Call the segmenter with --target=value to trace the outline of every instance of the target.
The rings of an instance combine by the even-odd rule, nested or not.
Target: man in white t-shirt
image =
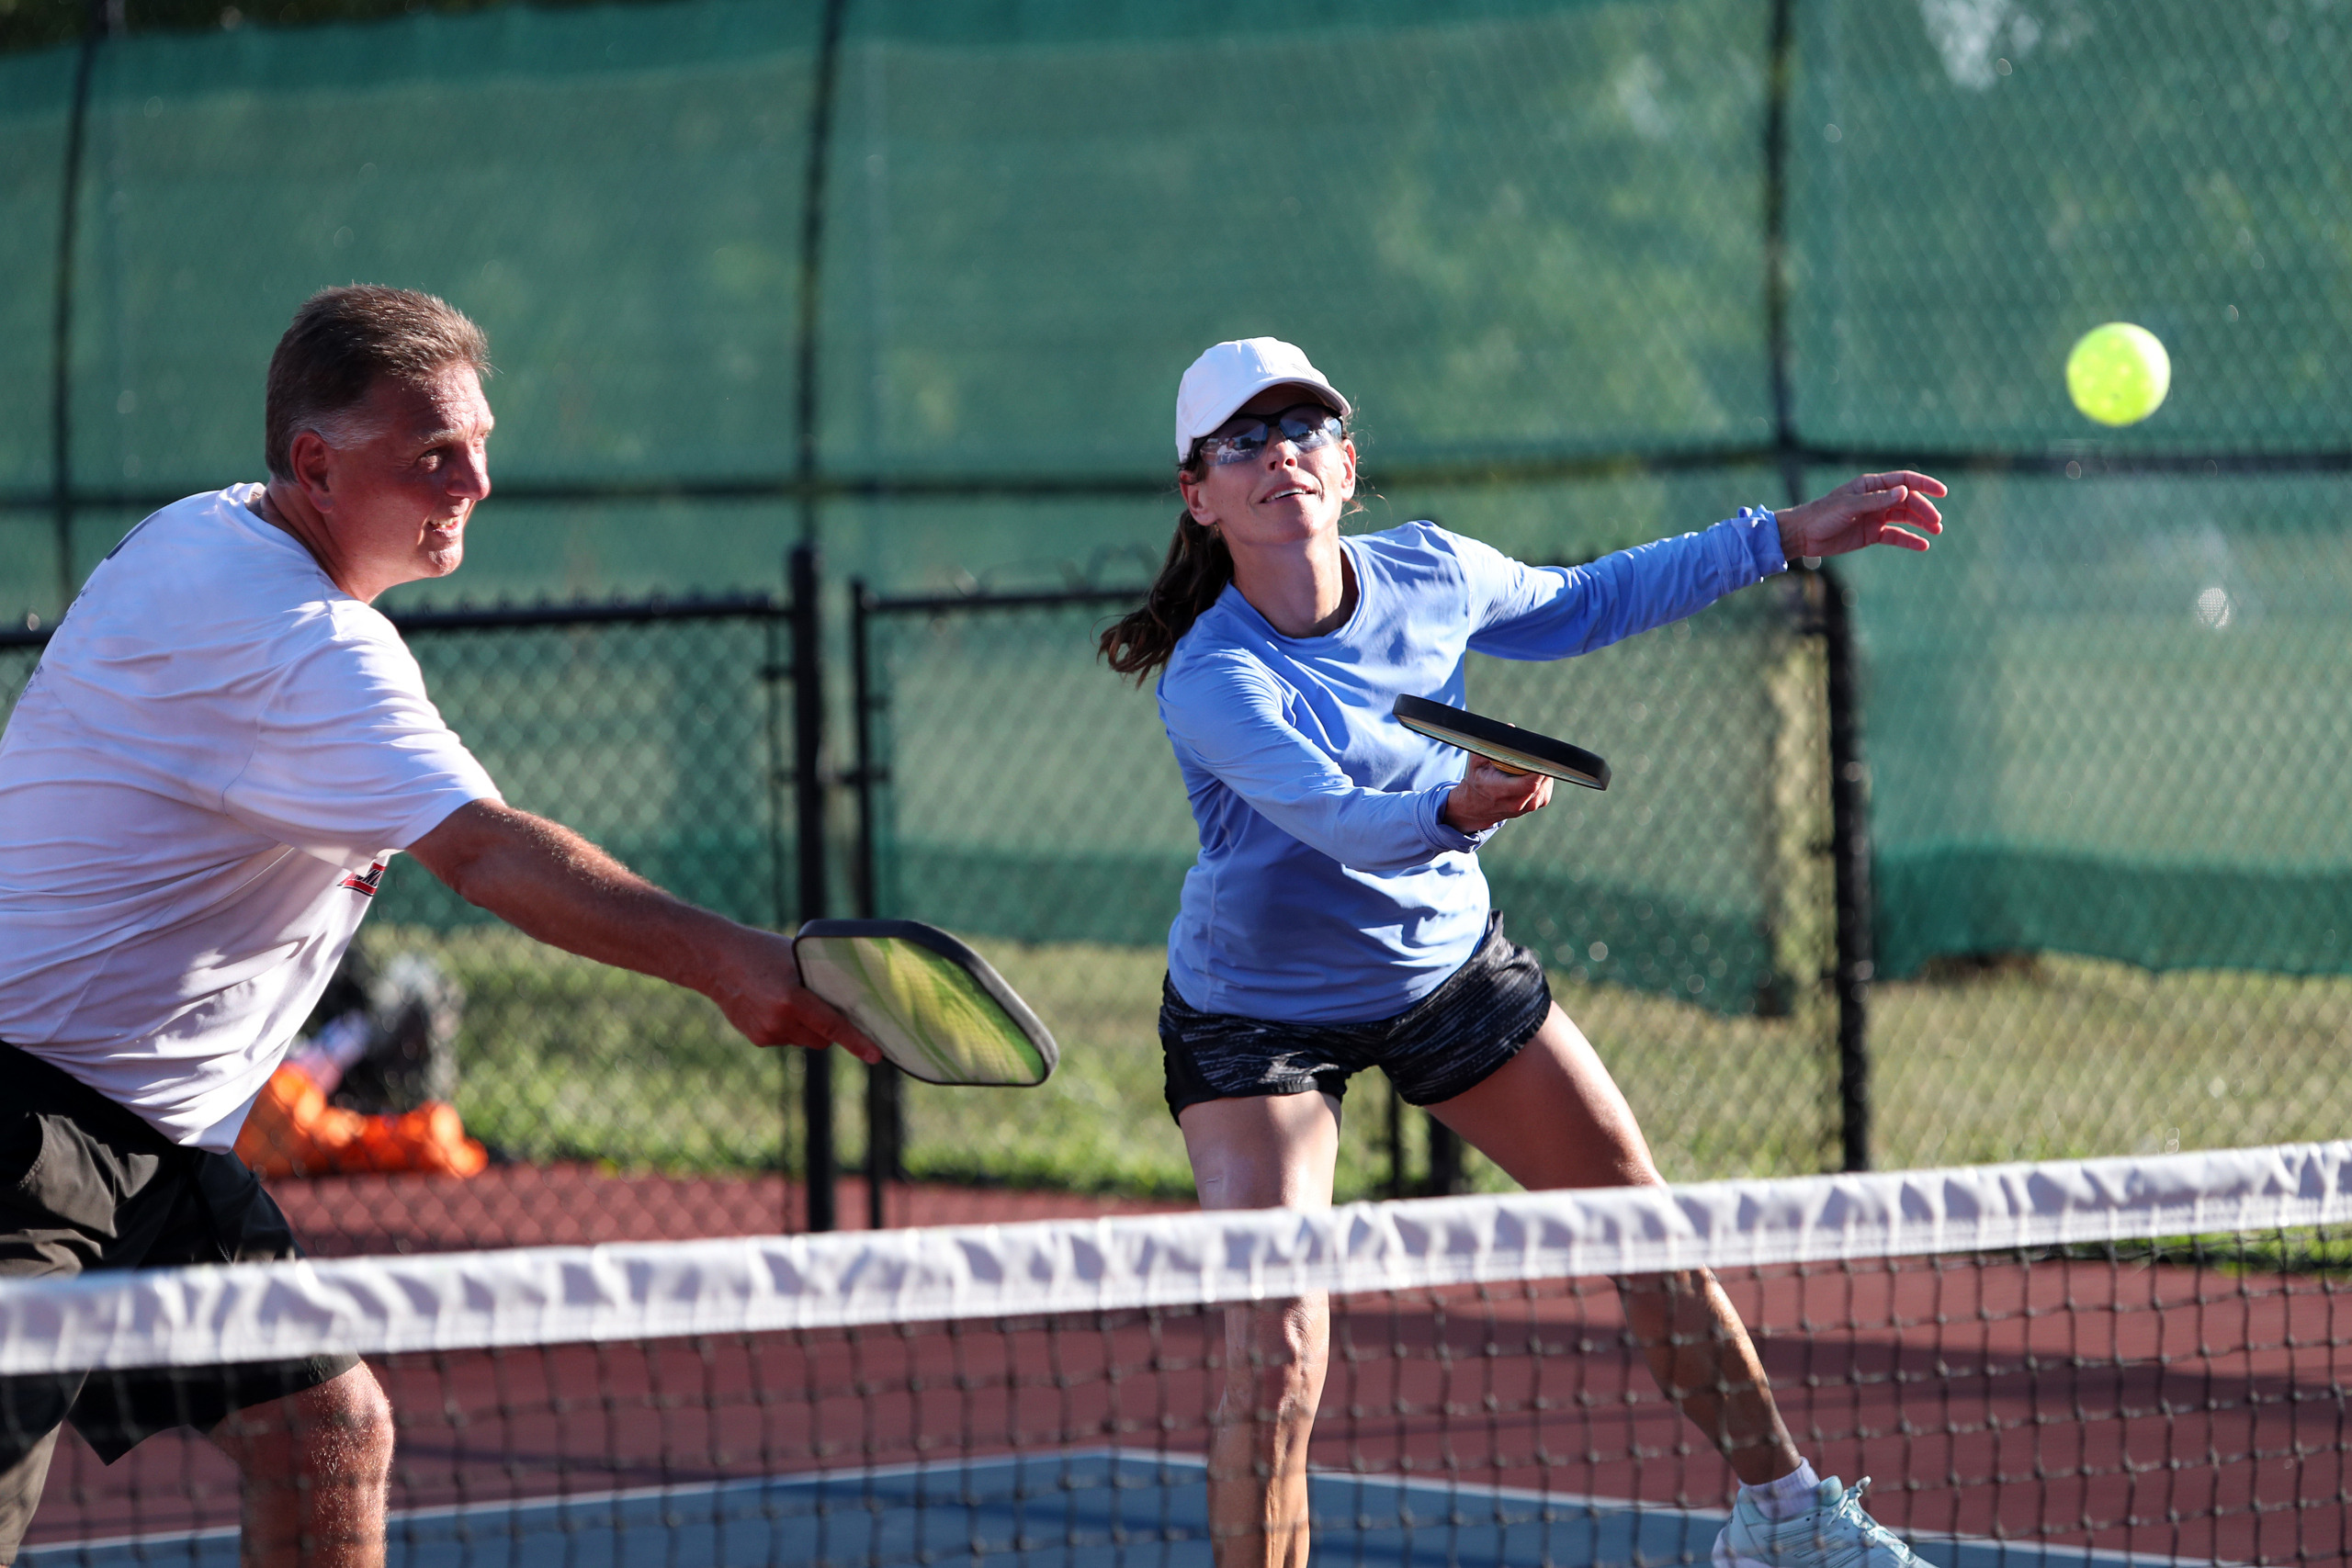
[[[700,990],[754,1043],[874,1048],[799,983],[787,940],[673,899],[561,825],[511,808],[427,697],[417,664],[372,600],[390,586],[455,570],[472,506],[488,494],[487,345],[474,323],[437,299],[398,289],[331,288],[304,304],[272,358],[267,396],[267,481],[188,498],[149,517],[89,576],[0,737],[0,1277],[291,1257],[299,1250],[277,1207],[231,1151],[243,1118],[350,942],[390,856],[404,850],[465,897],[551,944]],[[379,1564],[392,1430],[384,1397],[367,1368],[347,1356],[264,1366],[0,1380],[0,1564],[11,1563],[41,1489],[58,1426],[69,1419],[109,1462],[152,1432],[186,1424],[208,1430],[245,1472],[244,1562]]]

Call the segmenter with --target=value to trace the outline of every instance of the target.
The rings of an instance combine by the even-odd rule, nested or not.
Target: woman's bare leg
[[[1306,1450],[1329,1363],[1329,1298],[1319,1294],[1227,1309],[1225,1382],[1212,1432],[1208,1462],[1209,1518],[1216,1568],[1305,1568],[1309,1552]],[[1220,1100],[1188,1107],[1180,1117],[1204,1210],[1329,1207],[1339,1134],[1339,1102],[1329,1095],[1310,1092],[1286,1096]]]
[[[1536,1036],[1510,1062],[1471,1090],[1430,1108],[1433,1113],[1530,1190],[1658,1184],[1661,1180],[1630,1107],[1580,1030],[1555,1005]],[[1661,1389],[1724,1454],[1741,1481],[1756,1485],[1792,1473],[1802,1462],[1772,1398],[1764,1371],[1738,1314],[1712,1274],[1704,1269],[1630,1278],[1618,1282],[1632,1330]]]

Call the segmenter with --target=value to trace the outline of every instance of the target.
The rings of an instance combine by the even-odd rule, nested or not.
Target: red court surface
[[[2347,1556],[2345,1383],[2352,1374],[2352,1324],[2333,1280],[2087,1261],[1911,1261],[1735,1276],[1724,1282],[1752,1325],[1798,1443],[1826,1473],[1875,1476],[1871,1510],[1896,1528],[2084,1545],[2197,1561],[2338,1561]],[[1223,1352],[1221,1312],[1118,1314],[387,1359],[377,1365],[402,1422],[393,1503],[401,1508],[527,1497],[1083,1448],[1202,1451]],[[1728,1471],[1661,1401],[1623,1335],[1614,1291],[1592,1280],[1340,1303],[1330,1380],[1310,1458],[1319,1466],[1703,1508],[1727,1496]],[[233,1522],[235,1488],[228,1465],[201,1442],[159,1438],[109,1471],[76,1443],[62,1447],[35,1540],[176,1530]],[[1024,1206],[1000,1193],[967,1201],[1008,1219]],[[561,1224],[594,1230],[613,1221],[576,1214]]]
[[[409,1175],[338,1177],[273,1182],[270,1187],[307,1249],[319,1256],[435,1252],[527,1246],[576,1245],[805,1231],[806,1194],[800,1184],[779,1177],[684,1177],[612,1172],[591,1165],[512,1166],[493,1167],[470,1179]],[[1189,1209],[1191,1202],[910,1183],[886,1187],[886,1217],[892,1227],[989,1223]],[[853,1178],[842,1179],[836,1201],[840,1229],[864,1229],[867,1216],[866,1184]]]

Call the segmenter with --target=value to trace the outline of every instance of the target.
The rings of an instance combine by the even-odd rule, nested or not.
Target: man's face
[[[356,598],[370,599],[390,586],[453,572],[462,560],[465,527],[474,504],[491,493],[485,447],[495,420],[471,367],[449,367],[421,386],[379,378],[352,423],[370,435],[337,449],[311,437],[298,440],[294,464],[316,496],[333,555],[330,570]]]

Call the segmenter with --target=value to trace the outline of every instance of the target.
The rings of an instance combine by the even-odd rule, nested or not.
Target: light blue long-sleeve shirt
[[[1489,895],[1475,852],[1487,835],[1464,835],[1440,818],[1447,795],[1465,772],[1464,753],[1404,728],[1390,710],[1404,693],[1465,706],[1465,652],[1537,661],[1581,654],[1679,618],[1786,567],[1771,513],[1747,509],[1713,527],[1565,569],[1532,569],[1481,543],[1423,522],[1340,541],[1356,577],[1358,600],[1348,623],[1329,635],[1296,639],[1278,633],[1231,585],[1180,639],[1158,685],[1159,706],[1189,793],[1202,843],[1170,936],[1170,978],[1187,1003],[1207,1011],[1280,1021],[1344,1023],[1390,1018],[1429,994],[1472,954],[1485,929]]]

